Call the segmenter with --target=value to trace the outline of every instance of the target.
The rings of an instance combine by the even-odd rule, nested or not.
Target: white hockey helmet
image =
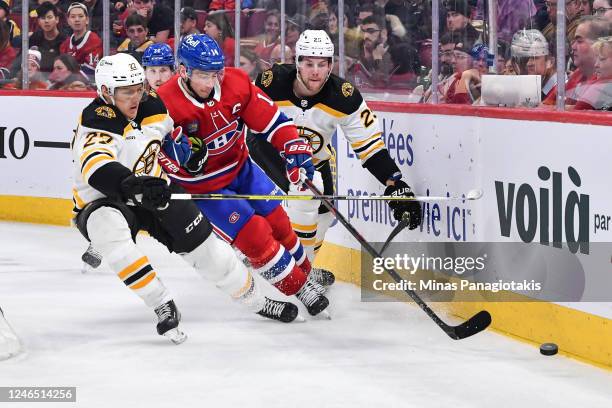
[[[119,53],[114,55],[104,57],[98,63],[95,70],[95,81],[98,95],[102,98],[102,86],[106,87],[114,102],[114,94],[115,88],[140,84],[143,84],[145,80],[144,70],[138,61],[131,55],[124,53]]]
[[[513,57],[532,57],[545,56],[549,55],[549,46],[547,41],[543,34],[539,31],[534,29],[524,29],[516,32],[513,36],[511,46],[511,53]]]
[[[333,65],[334,51],[334,45],[327,33],[323,30],[306,30],[301,33],[295,47],[295,57],[296,65],[298,65],[300,57],[313,57],[330,58]]]

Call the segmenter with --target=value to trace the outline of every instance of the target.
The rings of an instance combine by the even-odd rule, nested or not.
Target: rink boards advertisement
[[[608,157],[612,147],[609,126],[536,120],[526,120],[410,112],[384,111],[373,104],[389,151],[416,194],[457,197],[474,189],[482,189],[483,197],[475,201],[459,200],[427,203],[423,207],[422,226],[413,231],[404,230],[395,238],[394,242],[414,242],[426,249],[427,243],[514,242],[541,248],[540,252],[523,258],[515,270],[530,268],[536,278],[551,281],[550,275],[559,267],[559,260],[563,261],[572,273],[579,271],[578,278],[573,281],[580,289],[568,295],[565,285],[560,289],[566,296],[560,296],[555,303],[566,305],[562,314],[572,313],[572,318],[564,317],[550,302],[541,302],[547,311],[543,312],[508,304],[499,309],[500,313],[530,314],[539,321],[556,320],[558,325],[576,324],[573,319],[585,320],[584,312],[602,319],[604,325],[612,316],[612,276],[610,272],[612,252],[612,196],[609,186],[612,163]],[[3,174],[0,201],[0,216],[6,219],[67,224],[70,218],[73,166],[69,146],[80,112],[92,99],[86,98],[4,96],[0,97],[3,113],[0,122],[0,170]],[[384,188],[364,169],[340,130],[334,139],[337,194],[356,195],[382,194]],[[338,201],[339,209],[369,242],[383,242],[396,224],[386,203],[367,201]],[[329,230],[321,257],[325,261],[333,259],[331,266],[348,269],[339,273],[342,279],[359,283],[359,243],[338,223]],[[514,322],[497,319],[493,309],[495,328],[535,341],[540,340],[536,334],[526,333]],[[598,356],[583,352],[580,345],[575,345],[573,354],[595,361],[602,361]],[[550,266],[540,261],[551,253],[558,253],[557,264]],[[537,268],[533,267],[533,255],[538,259]],[[592,326],[593,334],[600,328]],[[41,218],[40,213],[52,214]]]

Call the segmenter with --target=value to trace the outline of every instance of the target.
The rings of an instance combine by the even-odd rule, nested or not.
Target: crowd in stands
[[[345,0],[341,13],[335,0],[285,0],[285,47],[281,46],[281,0],[242,0],[241,5],[239,66],[253,78],[276,62],[293,62],[293,51],[300,32],[308,28],[327,30],[338,52],[341,34],[344,45],[345,77],[364,90],[394,92],[410,96],[410,101],[430,102],[435,96],[441,103],[476,104],[481,102],[481,84],[483,75],[537,75],[541,76],[542,108],[551,107],[556,104],[558,80],[566,81],[566,105],[569,109],[610,110],[612,105],[612,0],[565,0],[567,55],[556,55],[557,0],[497,0],[497,48],[494,54],[489,46],[488,0],[440,0],[439,72],[436,89],[432,89],[432,0]],[[28,73],[30,89],[73,90],[91,90],[94,69],[102,54],[102,1],[30,0],[29,25]],[[146,49],[155,43],[165,43],[174,48],[174,0],[110,0],[110,53],[127,52],[141,61]],[[180,36],[203,32],[215,39],[225,52],[227,66],[234,66],[236,48],[233,0],[183,0],[180,16]],[[0,0],[0,88],[21,89],[23,76],[22,59],[21,3],[10,4],[12,0]],[[557,58],[563,58],[566,78],[557,78]],[[339,30],[341,17],[344,31]]]

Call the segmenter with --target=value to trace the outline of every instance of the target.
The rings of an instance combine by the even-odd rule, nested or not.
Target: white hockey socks
[[[119,210],[109,207],[102,207],[90,214],[87,224],[87,231],[92,244],[101,254],[110,267],[124,283],[130,289],[143,300],[148,307],[155,308],[173,299],[168,290],[157,276],[148,259],[138,248],[132,240],[130,229],[125,219]]]
[[[215,283],[216,286],[235,300],[244,305],[252,312],[257,312],[263,308],[265,299],[261,294],[257,283],[245,266],[239,259],[230,245],[211,234],[206,241],[189,253],[182,254],[183,258],[194,267],[202,277]]]
[[[320,200],[297,201],[299,200],[286,200],[285,209],[290,219],[292,228],[300,240],[311,264],[314,259],[316,243],[316,239],[318,232],[318,220],[319,216],[318,211],[320,204]],[[296,195],[313,195],[310,190],[300,191],[297,186],[290,184],[289,189],[289,194]],[[313,180],[314,185],[321,190],[324,188],[320,172],[316,171]]]

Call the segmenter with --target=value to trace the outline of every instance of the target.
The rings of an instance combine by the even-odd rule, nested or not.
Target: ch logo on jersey
[[[133,172],[136,176],[145,175],[150,175],[157,161],[157,157],[161,149],[161,145],[160,141],[154,140],[147,145],[144,152],[137,161],[134,167]]]
[[[229,221],[231,224],[235,224],[239,219],[240,218],[240,214],[236,212],[233,212],[229,217]]]
[[[297,128],[299,136],[308,141],[311,146],[313,150],[313,154],[319,153],[324,145],[324,140],[321,134],[314,130],[303,126],[298,126]]]
[[[232,123],[218,130],[207,137],[206,136],[205,142],[210,156],[220,155],[230,149],[242,135],[244,126],[241,121],[233,121]]]

